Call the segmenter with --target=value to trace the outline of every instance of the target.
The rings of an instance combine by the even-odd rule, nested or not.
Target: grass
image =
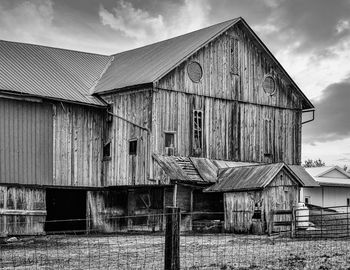
[[[312,239],[306,240],[275,237],[238,235],[228,234],[182,234],[180,244],[180,261],[182,269],[349,269],[350,259],[350,244],[348,239],[328,239],[316,240]],[[163,269],[164,261],[164,236],[159,234],[120,235],[70,236],[45,236],[33,238],[25,238],[13,243],[1,244],[0,248],[0,269],[147,269]]]

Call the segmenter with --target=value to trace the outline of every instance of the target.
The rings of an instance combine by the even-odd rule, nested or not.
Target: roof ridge
[[[172,40],[177,38],[186,36],[200,31],[209,29],[210,28],[215,27],[221,24],[225,24],[231,21],[237,21],[242,18],[240,17],[238,17],[236,18],[224,21],[202,28],[189,32],[182,34],[169,38],[152,43],[132,49],[124,51],[111,55],[112,56],[116,56],[121,54],[130,52],[144,48],[148,47],[149,46],[153,46],[157,44]]]
[[[111,57],[111,55],[103,54],[101,54],[90,52],[76,50],[63,48],[50,46],[46,45],[37,44],[24,42],[11,41],[9,40],[0,39],[0,42],[13,43],[17,44],[33,46],[45,48],[51,49],[55,49],[60,50],[74,52],[78,53],[94,55],[99,56],[107,57]]]

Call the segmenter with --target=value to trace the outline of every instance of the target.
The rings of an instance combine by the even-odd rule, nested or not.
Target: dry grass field
[[[337,239],[307,240],[284,238],[271,238],[264,236],[240,236],[229,234],[189,234],[181,236],[180,259],[182,269],[350,269],[350,242],[346,239]],[[164,261],[164,235],[140,235],[80,236],[45,236],[33,238],[25,238],[15,242],[1,244],[0,263],[1,269],[129,269],[163,269]]]

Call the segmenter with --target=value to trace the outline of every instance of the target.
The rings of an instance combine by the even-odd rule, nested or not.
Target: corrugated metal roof
[[[202,161],[198,161],[195,157],[195,161],[193,163],[193,158],[188,157],[174,156],[166,156],[158,155],[154,154],[153,157],[158,163],[169,177],[171,180],[182,181],[197,183],[211,183],[213,179],[207,179],[211,177],[210,176],[206,167],[203,172],[199,172],[199,170],[203,169],[200,165],[198,168],[198,164]],[[203,175],[207,176],[204,178],[201,176]],[[214,180],[216,180],[216,176]]]
[[[291,81],[304,100],[304,109],[313,108],[311,103],[288,75],[280,64],[242,18],[237,18],[183,35],[139,48],[109,56],[81,52],[27,44],[4,41],[0,41],[0,59],[1,63],[0,76],[0,90],[4,90],[35,95],[39,96],[73,101],[90,104],[104,105],[99,99],[91,94],[100,93],[133,86],[154,83],[173,69],[187,58],[238,22],[242,23],[274,61]]]
[[[218,183],[207,189],[205,191],[218,192],[216,191],[222,192],[236,190],[245,190],[262,188],[266,186],[285,165],[282,163],[276,163],[278,164],[258,165],[246,166],[231,168],[223,169],[219,171],[218,179]]]
[[[112,57],[88,53],[21,43],[5,41],[0,41],[0,61],[1,65],[0,74],[0,89],[6,91],[29,94],[37,96],[97,105],[105,105],[98,98],[91,96],[90,91],[105,69]]]
[[[284,168],[294,176],[294,179],[298,182],[303,186],[303,182],[294,174],[286,164],[282,163],[277,163],[273,164],[255,165],[223,169],[219,171],[218,179],[218,183],[206,189],[205,191],[210,192],[223,192],[245,190],[254,190],[263,188],[267,186],[280,171]]]
[[[151,83],[163,76],[196,51],[241,19],[233,19],[202,29],[183,35],[146,46],[132,50],[116,54],[111,64],[100,80],[95,89],[95,93],[98,93],[130,86]]]
[[[202,179],[206,181],[206,182],[210,182],[215,183],[217,179],[217,176],[218,168],[213,162],[213,161],[207,158],[204,158],[190,157],[190,159],[193,165],[197,170]]]
[[[289,167],[293,172],[295,174],[299,177],[304,184],[305,187],[319,187],[319,185],[314,179],[305,169],[305,168],[299,165],[288,165]]]

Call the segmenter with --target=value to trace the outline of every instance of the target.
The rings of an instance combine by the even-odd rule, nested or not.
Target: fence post
[[[165,261],[164,268],[166,270],[180,270],[180,258],[179,254],[180,250],[180,208],[174,207],[166,207],[166,219],[165,242],[165,256],[164,263]]]

